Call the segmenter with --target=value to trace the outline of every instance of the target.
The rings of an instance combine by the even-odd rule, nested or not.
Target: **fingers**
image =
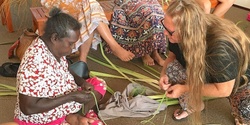
[[[84,104],[92,100],[93,99],[93,95],[91,93],[84,90],[80,90],[82,91],[77,91],[75,95],[75,101],[80,103],[84,103]]]
[[[163,78],[162,76],[159,82],[159,84],[160,88],[166,91],[171,85],[170,83],[169,85],[168,78],[167,76],[163,76]]]
[[[170,98],[177,98],[179,97],[184,93],[180,90],[182,89],[181,86],[177,85],[173,85],[171,86],[167,89],[166,96]]]
[[[91,91],[95,89],[91,86],[89,86],[85,87],[86,92],[87,91]]]
[[[164,84],[162,87],[163,90],[166,91],[168,90],[171,85],[172,84]]]
[[[169,87],[166,91],[166,96],[170,98],[175,98],[174,95],[172,87]]]
[[[83,85],[82,88],[84,90],[89,92],[94,90],[94,86],[92,84],[88,83],[87,83]]]

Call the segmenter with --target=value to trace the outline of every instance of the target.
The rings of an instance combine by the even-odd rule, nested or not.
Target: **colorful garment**
[[[231,113],[235,119],[239,120],[239,123],[246,123],[244,124],[249,125],[250,123],[250,106],[249,108],[250,104],[250,83],[247,84],[249,85],[240,88],[240,89],[237,90],[237,92],[232,94],[229,98],[230,103],[231,105],[232,111]]]
[[[211,4],[211,8],[215,8],[217,6],[219,2],[218,0],[210,0]]]
[[[81,89],[82,88],[78,87],[74,80],[74,78],[71,74],[68,69],[68,63],[65,57],[62,57],[59,63],[49,50],[43,41],[38,37],[27,50],[21,63],[18,71],[17,78],[17,92],[29,96],[43,98],[53,98],[67,94]],[[67,124],[65,117],[69,114],[78,112],[81,108],[82,104],[74,101],[68,102],[57,107],[49,111],[30,115],[26,115],[21,112],[19,105],[19,97],[17,97],[17,100],[15,112],[15,122],[22,125],[39,125],[44,124],[48,125],[63,124]],[[104,80],[97,77],[93,77],[85,80],[94,86],[94,89],[102,95],[102,97],[106,94],[106,83]],[[102,121],[95,121],[98,122]]]
[[[71,125],[69,124],[65,121],[65,117],[63,117],[61,118],[56,120],[49,123],[43,124],[44,125]],[[18,119],[14,119],[14,123],[15,122],[19,125],[43,125],[41,124],[37,124],[28,122],[22,121]]]
[[[24,95],[41,98],[53,98],[64,95],[77,90],[77,85],[74,80],[73,76],[70,73],[68,69],[68,65],[66,57],[62,57],[59,63],[49,50],[43,41],[39,38],[37,38],[26,51],[19,68],[17,76],[17,93],[20,93]],[[21,112],[19,105],[19,97],[17,97],[17,101],[15,111],[15,119],[16,119],[30,123],[42,124],[49,123],[56,120],[66,116],[69,114],[78,112],[82,108],[82,104],[74,101],[68,102],[57,107],[49,111],[30,115],[26,115]]]
[[[164,30],[162,25],[160,21],[164,18],[164,13],[161,6],[157,0],[120,0],[115,0],[115,7],[111,21],[110,25],[110,29],[113,36],[118,43],[125,49],[130,51],[135,54],[135,57],[141,57],[147,54],[151,54],[154,50],[158,50],[161,52],[165,52],[166,48],[166,38],[164,34]],[[105,51],[111,53],[112,51],[109,46],[105,43]]]
[[[82,28],[80,29],[81,35],[80,39],[76,42],[76,46],[73,50],[73,52],[77,51],[79,46],[83,44],[90,36],[89,35],[93,33],[94,33],[94,39],[92,43],[92,47],[95,49],[96,49],[98,44],[102,41],[99,34],[100,33],[94,32],[97,27],[99,24],[99,22],[103,22],[107,24],[109,24],[108,20],[107,20],[103,10],[99,3],[95,0],[41,0],[41,4],[47,8],[50,9],[55,6],[56,7],[60,8],[60,9],[76,18],[82,25]]]
[[[206,72],[206,78],[207,84],[220,83],[228,81],[236,78],[238,71],[238,56],[235,50],[232,45],[228,44],[230,42],[221,41],[217,41],[216,43],[217,45],[213,47],[208,46],[206,55],[206,61],[209,68],[213,69],[214,72]],[[250,83],[246,84],[248,85],[244,85],[244,81],[242,77],[240,87],[236,92],[231,93],[230,97],[229,98],[230,104],[232,108],[232,115],[233,115],[235,119],[239,120],[240,123],[249,124],[250,124],[250,107],[249,109],[250,101]],[[166,70],[166,73],[171,81],[175,81],[175,83],[183,83],[187,76],[186,77],[185,71],[186,63],[183,55],[182,52],[177,43],[173,43],[169,42],[169,50],[175,54],[177,60],[173,61],[173,62],[168,64],[168,66]],[[180,104],[184,110],[187,109],[188,95],[183,94],[179,99]],[[245,74],[248,79],[250,79],[250,64]],[[223,58],[222,58],[218,55],[223,55]],[[221,49],[223,45],[225,49]],[[223,54],[225,53],[230,53],[228,54]],[[207,55],[210,55],[209,58]]]

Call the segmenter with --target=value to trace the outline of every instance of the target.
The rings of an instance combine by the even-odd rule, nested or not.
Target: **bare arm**
[[[75,72],[69,69],[70,72],[73,76],[75,81],[78,86],[81,86],[81,88],[87,91],[93,91],[94,89],[93,85],[87,82],[86,81],[86,80],[77,75]]]
[[[235,81],[235,79],[231,80],[226,82],[210,84],[205,84],[203,88],[202,89],[202,94],[203,96],[212,97],[228,97],[231,93],[233,89]],[[183,85],[177,84],[172,86],[171,86],[167,89],[167,93],[166,96],[172,98],[177,98],[181,96],[184,93],[189,91],[189,88],[187,84]]]
[[[176,57],[175,57],[174,53],[173,53],[169,51],[169,53],[167,59],[166,58],[161,72],[159,83],[159,87],[164,90],[167,90],[171,84],[169,84],[169,79],[166,73],[166,69],[169,63],[173,61]]]
[[[214,97],[228,97],[231,93],[233,89],[235,81],[235,79],[225,82],[212,84],[205,84],[202,91],[203,96]]]
[[[196,1],[204,11],[206,14],[210,14],[211,10],[211,4],[210,0],[196,0]]]
[[[223,17],[225,13],[229,10],[232,5],[234,4],[235,0],[218,0],[219,2],[219,3],[216,7],[213,12],[213,14],[217,15],[215,16]]]
[[[21,111],[26,115],[38,113],[45,112],[55,108],[56,107],[60,105],[64,104],[68,102],[75,101],[81,103],[86,103],[92,100],[92,96],[89,92],[94,90],[94,89],[93,85],[87,82],[82,78],[75,74],[76,73],[71,72],[74,77],[75,81],[79,87],[80,85],[82,89],[82,91],[78,91],[69,93],[69,94],[54,98],[45,98],[33,97],[21,94],[19,94],[20,106]]]
[[[82,91],[81,92],[77,91],[66,95],[54,98],[43,98],[33,97],[21,94],[19,94],[19,98],[20,108],[23,113],[27,115],[44,112],[48,111],[58,106],[71,101],[75,101],[80,103],[84,103],[88,102],[92,99],[92,95],[89,93]]]
[[[168,57],[166,58],[162,69],[161,72],[161,76],[166,75],[166,73],[165,72],[167,67],[169,63],[173,61],[176,57],[175,58],[175,54],[170,51],[169,52]]]

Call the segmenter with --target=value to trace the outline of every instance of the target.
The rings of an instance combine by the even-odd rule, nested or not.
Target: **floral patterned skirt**
[[[169,82],[172,84],[185,84],[186,76],[187,78],[185,71],[185,70],[181,64],[176,60],[172,61],[174,62],[169,63],[169,64],[166,69],[166,73],[169,79]],[[179,102],[180,105],[183,110],[187,110],[188,104],[187,106],[188,102],[188,95],[186,94],[184,94],[178,98]]]
[[[166,50],[166,38],[164,34],[164,29],[160,21],[164,18],[164,13],[161,6],[157,0],[130,0],[125,3],[121,3],[120,5],[115,7],[111,22],[110,23],[110,29],[113,36],[118,43],[125,49],[130,51],[135,54],[135,58],[143,56],[146,54],[151,54],[155,50],[159,50],[159,52],[164,53]],[[106,52],[110,53],[112,52],[109,46],[106,43],[104,46]]]
[[[248,85],[237,90],[237,92],[232,94],[229,98],[230,103],[232,108],[232,115],[234,116],[236,124],[243,124],[250,125],[250,83],[248,83]]]

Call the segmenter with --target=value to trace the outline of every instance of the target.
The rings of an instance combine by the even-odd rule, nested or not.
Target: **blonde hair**
[[[200,113],[202,101],[202,88],[206,82],[205,73],[210,72],[206,60],[207,54],[206,56],[207,48],[213,47],[214,43],[221,41],[225,41],[231,44],[235,50],[237,54],[239,60],[238,73],[234,89],[236,90],[239,86],[241,76],[244,78],[246,83],[248,81],[246,76],[244,75],[248,67],[250,54],[249,53],[250,42],[246,35],[234,24],[230,21],[220,18],[210,14],[205,14],[198,4],[192,0],[172,0],[168,8],[167,9],[166,14],[171,17],[173,22],[175,26],[175,32],[178,34],[180,42],[179,45],[183,52],[185,58],[186,64],[186,71],[187,77],[186,82],[189,87],[189,106],[193,106],[191,108],[196,111],[193,116],[191,120],[192,124],[201,124],[201,120]]]

